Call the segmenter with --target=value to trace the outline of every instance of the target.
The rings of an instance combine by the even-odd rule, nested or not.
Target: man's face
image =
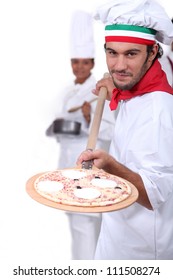
[[[147,49],[146,45],[130,43],[120,42],[107,42],[106,45],[106,58],[107,64],[109,71],[112,76],[114,83],[116,87],[124,90],[128,90],[132,88],[135,84],[139,82],[151,65],[153,60],[155,56],[152,52],[148,57]]]

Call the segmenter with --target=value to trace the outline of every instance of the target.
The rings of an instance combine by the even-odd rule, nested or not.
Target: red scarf
[[[157,91],[161,91],[166,92],[170,94],[173,94],[173,89],[169,84],[165,73],[162,69],[160,64],[158,60],[156,60],[152,66],[149,69],[141,80],[130,90],[121,90],[117,88],[114,89],[112,93],[112,98],[110,102],[110,106],[111,110],[115,110],[117,108],[119,100],[125,100],[148,93]]]

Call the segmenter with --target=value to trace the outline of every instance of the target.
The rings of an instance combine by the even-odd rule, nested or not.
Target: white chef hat
[[[70,54],[71,58],[94,58],[95,56],[94,39],[93,22],[93,18],[91,14],[85,11],[79,10],[78,10],[73,13],[71,21],[70,36],[70,49],[71,47]]]
[[[105,41],[131,42],[150,45],[157,41],[169,45],[173,40],[173,26],[170,18],[166,13],[164,9],[159,3],[154,0],[112,0],[98,8],[95,15],[95,19],[100,20],[105,24]]]

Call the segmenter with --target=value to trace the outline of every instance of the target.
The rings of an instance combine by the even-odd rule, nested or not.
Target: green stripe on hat
[[[107,25],[105,28],[105,30],[110,30],[108,31],[115,30],[122,30],[131,31],[144,33],[149,34],[155,35],[156,34],[156,30],[153,29],[140,26],[131,25],[117,24],[113,24],[111,25]]]

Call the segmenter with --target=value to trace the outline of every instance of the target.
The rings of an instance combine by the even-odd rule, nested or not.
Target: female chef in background
[[[94,87],[95,89],[96,81],[92,73],[94,66],[95,50],[93,36],[93,19],[89,13],[82,11],[76,11],[72,17],[71,28],[71,37],[70,41],[71,47],[71,67],[75,78],[70,85],[64,89],[62,112],[58,115],[65,120],[81,124],[80,135],[70,134],[55,134],[60,147],[60,152],[58,168],[61,169],[74,167],[79,154],[86,148],[88,138],[97,102],[92,92]],[[79,260],[86,259],[93,259],[100,229],[101,219],[101,214],[97,213],[85,213],[67,212],[72,238],[72,259]],[[105,104],[98,137],[96,147],[108,151],[115,121],[115,115],[110,111],[108,100]],[[71,112],[69,111],[76,106],[81,106],[78,110]]]

